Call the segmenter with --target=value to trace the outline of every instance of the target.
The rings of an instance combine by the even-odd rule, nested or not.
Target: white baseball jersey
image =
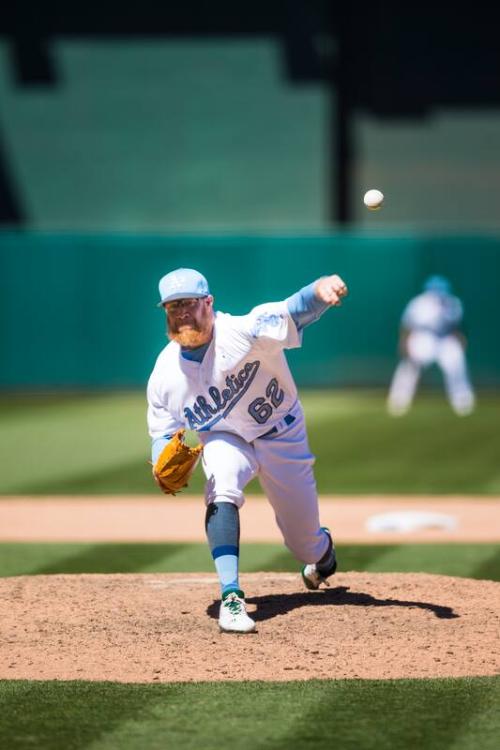
[[[280,427],[285,417],[293,410],[300,408],[297,399],[297,390],[284,355],[283,349],[301,346],[301,337],[291,316],[286,301],[262,304],[256,307],[247,315],[239,316],[216,312],[213,338],[201,362],[184,359],[178,343],[171,341],[159,355],[148,383],[148,422],[149,434],[153,439],[172,434],[181,427],[197,431],[203,441],[204,434],[222,431],[235,434],[250,442],[274,427]]]
[[[463,308],[459,299],[451,295],[438,294],[428,291],[419,295],[409,302],[403,314],[402,323],[407,329],[426,331],[437,336],[445,336],[457,329],[463,317]]]

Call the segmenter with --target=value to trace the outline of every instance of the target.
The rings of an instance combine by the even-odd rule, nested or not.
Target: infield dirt
[[[500,674],[500,583],[424,574],[373,574],[349,572],[336,575],[329,589],[306,593],[297,574],[257,573],[242,575],[250,614],[257,620],[258,631],[251,635],[219,634],[217,620],[219,604],[217,578],[206,574],[92,575],[24,576],[0,579],[0,679],[104,680],[135,683],[160,682],[335,679],[358,678],[377,679],[475,676]]]
[[[178,498],[147,496],[1,497],[0,502],[0,541],[9,541],[122,542],[206,542],[204,526],[204,501],[202,497],[183,495]],[[500,542],[500,497],[414,496],[383,497],[375,496],[329,497],[320,497],[321,522],[332,530],[337,543],[400,543],[432,542]],[[242,541],[283,542],[271,506],[264,497],[249,495],[241,511]],[[442,514],[455,522],[452,528],[427,527],[401,532],[368,531],[367,524],[372,516],[395,511],[421,511]]]
[[[318,592],[305,592],[298,574],[260,573],[241,575],[241,584],[246,590],[249,613],[257,620],[258,633],[244,636],[218,633],[218,586],[215,574],[75,575],[25,576],[0,579],[0,679],[108,680],[122,682],[182,682],[200,680],[273,680],[369,678],[451,677],[500,674],[500,583],[424,574],[377,574],[342,572],[333,577],[331,588]],[[204,541],[202,498],[187,497],[181,499],[145,498],[5,498],[0,501],[0,538],[4,541]],[[498,498],[372,498],[321,498],[322,520],[333,528],[337,541],[376,542],[499,541],[500,502]],[[372,514],[395,509],[426,509],[453,515],[458,524],[451,530],[429,528],[410,533],[370,534],[365,525]],[[263,499],[250,497],[243,510],[243,541],[281,541],[269,505]]]

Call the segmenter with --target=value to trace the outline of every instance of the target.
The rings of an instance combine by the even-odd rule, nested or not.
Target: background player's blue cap
[[[451,289],[450,283],[444,276],[438,275],[431,275],[426,281],[424,285],[424,291],[432,291],[440,293],[450,293]]]
[[[159,283],[160,303],[157,303],[159,307],[170,301],[187,298],[201,298],[210,295],[208,283],[205,277],[197,271],[192,269],[179,268],[162,277]]]

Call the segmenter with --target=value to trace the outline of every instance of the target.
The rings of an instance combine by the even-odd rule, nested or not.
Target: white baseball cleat
[[[406,404],[401,404],[389,402],[387,405],[387,409],[390,416],[395,417],[401,417],[407,415],[410,409],[410,406]]]
[[[329,584],[326,578],[320,575],[316,568],[316,564],[309,564],[304,566],[301,572],[303,581],[306,587],[310,590],[318,590],[321,583],[324,583],[327,587]]]
[[[244,598],[244,593],[240,590],[236,591],[232,591],[225,595],[221,603],[219,617],[219,629],[224,632],[247,633],[252,632],[256,629],[256,622],[250,618],[247,613]]]
[[[329,539],[329,549],[320,563],[309,564],[305,565],[301,571],[302,579],[304,584],[308,590],[318,590],[322,583],[329,587],[327,579],[336,572],[337,566],[337,562],[335,548],[331,535],[327,527],[322,527],[322,529],[327,535]]]

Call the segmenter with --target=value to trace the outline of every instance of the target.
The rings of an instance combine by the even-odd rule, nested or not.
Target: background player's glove
[[[175,434],[167,445],[166,445],[153,466],[153,476],[157,484],[165,494],[174,494],[188,485],[188,480],[195,468],[200,458],[203,447],[199,445],[193,449],[184,443],[184,438],[185,429],[180,429]]]

